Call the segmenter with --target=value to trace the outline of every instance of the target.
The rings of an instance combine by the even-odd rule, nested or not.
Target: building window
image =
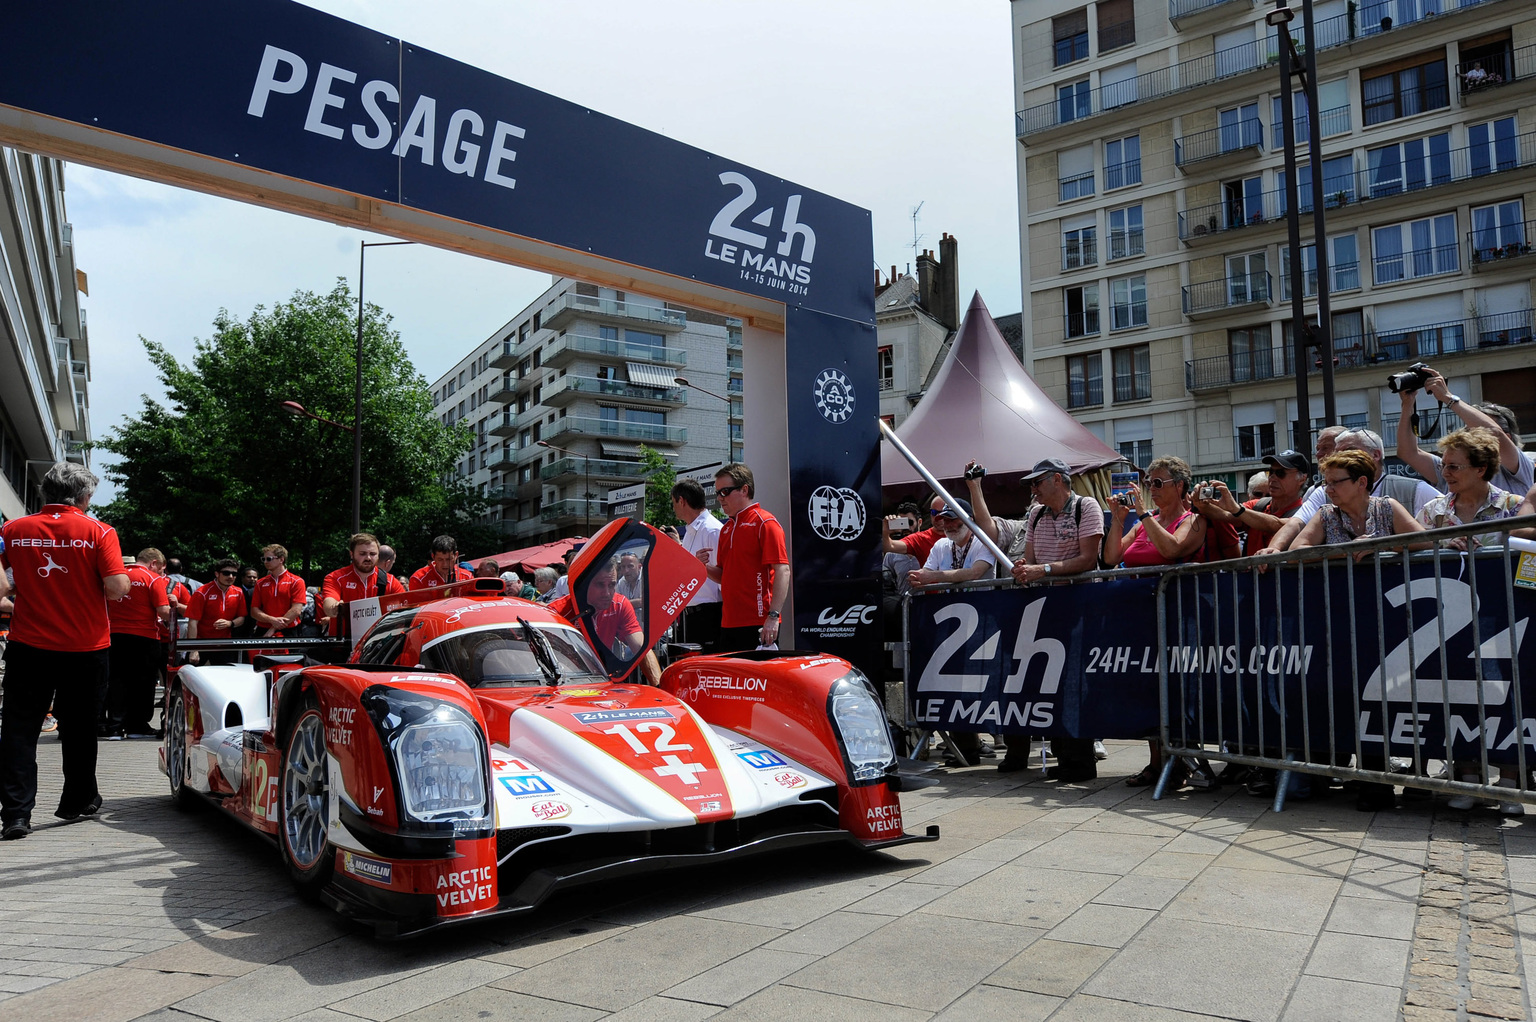
[[[1403,224],[1397,224],[1373,229],[1373,280],[1377,284],[1459,272],[1459,245],[1457,237],[1457,219],[1454,212]]]
[[[1270,296],[1269,281],[1266,263],[1266,252],[1257,252],[1227,258],[1227,298],[1229,307],[1268,300]]]
[[[1410,66],[1396,67],[1363,75],[1361,84],[1364,124],[1368,126],[1449,106],[1449,91],[1447,81],[1447,65],[1443,54],[1432,59],[1414,58]]]
[[[1058,123],[1066,123],[1089,116],[1092,112],[1090,83],[1087,79],[1057,87]]]
[[[1264,423],[1260,424],[1240,426],[1236,428],[1235,458],[1239,461],[1254,461],[1276,453],[1275,440],[1275,423]]]
[[[1514,116],[1494,121],[1468,125],[1469,159],[1469,171],[1475,177],[1497,170],[1502,171],[1513,169],[1519,165],[1518,146],[1516,138],[1516,122]]]
[[[1068,228],[1064,226],[1063,232],[1062,265],[1063,271],[1095,265],[1097,261],[1096,224],[1089,223],[1082,226]]]
[[[1108,212],[1109,244],[1108,258],[1112,260],[1142,255],[1145,251],[1144,246],[1143,217],[1142,206],[1139,204]]]
[[[1229,330],[1229,353],[1232,381],[1236,383],[1273,378],[1276,374],[1274,370],[1270,329],[1268,325]]]
[[[1094,195],[1095,190],[1093,145],[1088,145],[1058,152],[1059,199],[1063,202]]]
[[[1143,344],[1129,347],[1118,348],[1113,351],[1114,397],[1115,402],[1124,402],[1151,398],[1150,374],[1150,345]]]
[[[1101,405],[1103,401],[1102,374],[1102,354],[1096,353],[1067,357],[1068,381],[1068,408],[1077,408]]]
[[[1357,240],[1353,233],[1333,237],[1329,239],[1329,255],[1330,293],[1355,290],[1360,287]],[[1304,287],[1303,293],[1305,297],[1315,296],[1318,291],[1317,262],[1315,245],[1304,245],[1301,252]],[[1292,282],[1288,264],[1282,271],[1282,301],[1290,301]],[[1280,256],[1288,263],[1287,254],[1283,249]]]
[[[1449,132],[1427,137],[1412,139],[1368,150],[1367,159],[1370,199],[1447,183],[1452,180],[1452,171]]]
[[[1226,230],[1252,223],[1261,223],[1266,219],[1261,175],[1223,182],[1223,204]]]
[[[884,392],[894,389],[894,360],[893,347],[888,345],[879,347],[877,354],[877,367],[879,379],[879,389]]]
[[[1115,420],[1113,424],[1116,445],[1122,457],[1139,467],[1144,468],[1153,460],[1152,442],[1153,430],[1153,419],[1149,417],[1124,418]]]
[[[1135,102],[1138,98],[1139,79],[1137,75],[1137,63],[1133,60],[1116,66],[1104,68],[1100,72],[1100,84],[1098,92],[1101,110],[1109,110]]]
[[[1141,171],[1139,135],[1133,135],[1123,138],[1106,142],[1105,147],[1106,181],[1106,190],[1110,190],[1140,184],[1142,180]]]
[[[1070,338],[1096,335],[1100,333],[1098,284],[1091,284],[1076,287],[1066,288],[1064,292],[1065,324],[1065,337]]]
[[[1134,0],[1099,0],[1096,6],[1096,18],[1099,53],[1134,44],[1136,39],[1134,17]]]
[[[1336,157],[1325,159],[1323,165],[1324,209],[1334,208],[1356,200],[1355,178],[1352,153]],[[1298,167],[1299,210],[1305,213],[1312,211],[1312,176],[1310,163],[1302,163]],[[1276,175],[1279,198],[1279,214],[1284,215],[1288,209],[1289,192],[1286,186],[1288,179],[1285,170],[1277,170]]]
[[[1225,153],[1261,145],[1262,140],[1262,126],[1257,114],[1258,106],[1256,102],[1219,111],[1218,120],[1220,144],[1220,152]]]
[[[1517,199],[1493,205],[1474,207],[1471,211],[1473,232],[1472,241],[1472,256],[1474,263],[1519,254],[1530,250],[1526,243],[1522,201]]]
[[[1089,55],[1087,12],[1086,8],[1053,18],[1054,66],[1058,67],[1080,60],[1086,59]]]
[[[1111,281],[1112,304],[1112,331],[1147,326],[1146,280],[1144,274],[1131,277],[1118,279]]]

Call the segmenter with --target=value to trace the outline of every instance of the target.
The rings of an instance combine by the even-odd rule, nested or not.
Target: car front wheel
[[[165,720],[166,770],[173,799],[178,808],[189,808],[195,802],[195,793],[187,784],[188,756],[188,734],[186,697],[179,685],[173,692]]]
[[[313,896],[331,879],[334,863],[334,852],[328,840],[329,820],[329,763],[324,741],[324,726],[319,707],[312,698],[306,698],[286,735],[282,748],[283,759],[280,798],[279,839],[284,859],[292,877],[302,893]]]

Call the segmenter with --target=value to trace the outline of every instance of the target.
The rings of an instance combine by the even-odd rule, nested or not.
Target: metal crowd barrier
[[[1531,527],[1528,517],[1359,541],[1342,548],[1364,557],[1359,563],[1337,557],[1338,547],[1321,547],[1209,564],[1188,564],[1163,569],[1157,592],[1157,634],[1165,638],[1159,661],[1160,736],[1164,767],[1152,797],[1162,798],[1179,758],[1200,758],[1277,771],[1274,808],[1281,810],[1294,773],[1536,805],[1530,770],[1536,723],[1524,715],[1520,651],[1530,617],[1518,618],[1516,588],[1536,588],[1536,544],[1520,540],[1468,554],[1445,545],[1447,540]],[[1432,549],[1410,554],[1403,545],[1434,540]],[[1489,784],[1490,768],[1497,769],[1514,784]],[[1476,773],[1477,781],[1461,781],[1457,765]]]

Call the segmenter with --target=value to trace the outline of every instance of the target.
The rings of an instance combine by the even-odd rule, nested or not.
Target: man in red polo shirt
[[[188,639],[228,639],[244,621],[247,610],[244,593],[236,583],[240,565],[234,559],[225,559],[216,563],[212,582],[201,587],[192,595],[188,611]],[[217,652],[204,655],[195,652],[188,658],[195,662],[214,664],[228,664],[236,662],[234,652]]]
[[[722,624],[718,647],[721,651],[751,649],[778,643],[782,610],[790,590],[791,577],[785,535],[777,520],[756,502],[752,470],[743,464],[731,463],[722,468],[715,478],[715,492],[721,509],[730,516],[722,527],[717,542],[718,563],[710,563],[708,549],[697,552],[711,581],[720,583],[722,598]]]
[[[155,687],[162,662],[161,628],[170,618],[169,580],[163,575],[164,557],[157,548],[145,548],[138,553],[135,563],[128,568],[131,589],[127,595],[109,604],[111,647],[106,719],[102,735],[110,740],[152,738],[158,737],[150,724],[155,708]]]
[[[431,545],[431,561],[410,576],[408,588],[413,591],[441,586],[473,579],[473,573],[459,566],[459,552],[455,538],[447,535],[441,535],[434,538]]]
[[[297,624],[306,603],[306,586],[300,575],[286,570],[287,550],[279,544],[270,544],[262,549],[261,559],[267,574],[258,579],[252,591],[249,613],[255,624],[254,637],[287,636]]]
[[[932,525],[927,530],[913,531],[901,539],[892,538],[892,529],[898,524],[895,520],[897,516],[888,516],[883,520],[882,553],[897,553],[909,555],[917,559],[920,564],[925,563],[934,546],[948,534],[936,524]],[[931,517],[944,509],[943,501],[936,496],[931,498],[929,505]]]
[[[405,588],[397,579],[378,569],[379,543],[372,534],[358,533],[349,538],[350,564],[328,574],[323,581],[316,616],[328,623],[334,620],[341,604],[380,595],[404,592]],[[381,578],[384,584],[380,589]]]
[[[36,748],[38,733],[51,704],[60,726],[64,784],[56,816],[68,820],[97,812],[102,804],[96,783],[97,721],[105,689],[110,639],[107,603],[126,594],[130,587],[114,529],[84,514],[99,480],[87,468],[62,461],[51,468],[41,483],[45,505],[39,513],[7,522],[0,530],[0,596],[7,595],[6,568],[11,569],[17,596],[6,653],[5,698],[0,719],[0,834],[8,841],[28,836],[37,787]]]

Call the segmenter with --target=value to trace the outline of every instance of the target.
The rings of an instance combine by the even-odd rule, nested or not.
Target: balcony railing
[[[1098,310],[1081,313],[1066,313],[1065,318],[1065,337],[1070,338],[1099,335],[1100,331],[1100,314]]]
[[[557,328],[570,319],[585,316],[641,323],[668,331],[683,330],[688,320],[685,312],[638,303],[567,293],[558,297],[543,313],[541,322],[544,327]]]
[[[1508,51],[1496,52],[1478,59],[1461,63],[1455,67],[1461,95],[1466,95],[1498,88],[1516,81],[1536,77],[1536,45],[1531,45]]]
[[[1144,233],[1141,227],[1123,231],[1111,231],[1109,235],[1108,254],[1107,258],[1111,261],[1145,254]]]
[[[625,381],[581,376],[567,375],[546,389],[543,395],[543,403],[557,405],[564,402],[560,400],[563,394],[566,400],[573,396],[613,397],[652,402],[670,405],[683,405],[687,403],[687,388],[677,387],[669,388],[643,385]]]
[[[1380,254],[1373,256],[1373,282],[1378,285],[1406,280],[1454,273],[1459,271],[1459,246],[1452,244],[1404,250],[1398,253]]]
[[[568,416],[558,419],[549,428],[550,434],[572,433],[603,437],[619,438],[649,443],[681,444],[687,442],[687,428],[681,427],[580,416]]]
[[[651,471],[644,463],[602,459],[592,459],[565,457],[540,469],[540,480],[547,482],[566,477],[584,477],[590,474],[591,478],[608,480],[619,479],[646,479]]]
[[[1496,141],[1492,145],[1472,146],[1429,155],[1427,167],[1424,159],[1403,161],[1399,159],[1357,172],[1360,200],[1377,199],[1455,183],[1536,164],[1536,131]]]
[[[555,362],[559,356],[582,354],[627,360],[649,362],[681,367],[687,364],[687,351],[682,349],[589,336],[566,334],[553,339],[545,346],[542,361],[547,364]]]
[[[1052,101],[1019,111],[1016,115],[1016,134],[1021,137],[1080,120],[1136,102],[1165,97],[1263,68],[1275,61],[1270,42],[1253,42],[1198,57],[1080,94],[1075,91]]]
[[[1271,276],[1267,271],[1258,273],[1238,274],[1190,284],[1182,288],[1183,311],[1186,316],[1194,316],[1259,303],[1268,303],[1272,297]]]
[[[1347,369],[1445,356],[1474,350],[1532,344],[1536,339],[1536,310],[1524,309],[1506,313],[1488,315],[1391,331],[1368,331],[1364,334],[1334,337],[1335,369]],[[1294,352],[1290,346],[1190,360],[1186,362],[1186,387],[1192,392],[1294,376]],[[1310,348],[1306,373],[1321,371],[1321,354]]]
[[[1492,0],[1419,0],[1414,3],[1388,0],[1368,0],[1360,6],[1358,34],[1362,37],[1369,37],[1420,22],[1431,16],[1441,16],[1460,10],[1481,6]]]
[[[1330,263],[1329,269],[1331,279],[1330,294],[1360,289],[1359,261],[1344,263]],[[1312,297],[1318,293],[1318,270],[1314,267],[1303,271],[1304,297]],[[1289,301],[1291,297],[1291,276],[1289,272],[1281,271],[1281,301]]]
[[[1097,254],[1096,238],[1089,236],[1081,239],[1069,241],[1062,247],[1062,270],[1071,270],[1096,265],[1098,261]]]
[[[1105,190],[1112,190],[1140,184],[1142,179],[1141,174],[1141,162],[1139,158],[1123,161],[1119,163],[1105,165]]]
[[[1082,174],[1060,179],[1059,184],[1059,202],[1066,202],[1095,194],[1095,176],[1093,170]]]
[[[1233,2],[1233,0],[1169,0],[1169,20],[1177,27],[1179,21],[1205,12],[1222,5]]]
[[[1175,139],[1175,164],[1180,167],[1249,149],[1262,149],[1263,138],[1262,123],[1255,117],[1185,136]]]
[[[726,390],[728,394],[742,394],[744,390],[742,377],[732,377],[727,380]]]
[[[1536,221],[1526,221],[1522,223],[1506,224],[1467,233],[1467,239],[1471,262],[1475,269],[1491,269],[1531,255],[1536,250],[1530,240],[1536,227]]]
[[[605,501],[599,499],[587,500],[578,498],[558,501],[543,506],[540,511],[541,522],[552,523],[564,519],[577,519],[590,518],[600,521],[605,521],[607,515]]]
[[[1319,120],[1320,136],[1324,138],[1349,132],[1352,128],[1351,109],[1348,105],[1322,111]],[[1295,135],[1298,146],[1303,147],[1308,146],[1310,139],[1310,119],[1306,114],[1295,117]],[[1271,128],[1271,149],[1282,152],[1284,143],[1283,123],[1276,121]]]
[[[517,353],[517,340],[515,334],[507,337],[493,350],[491,358],[488,363],[491,368],[499,370],[507,370],[515,368],[521,356]]]

